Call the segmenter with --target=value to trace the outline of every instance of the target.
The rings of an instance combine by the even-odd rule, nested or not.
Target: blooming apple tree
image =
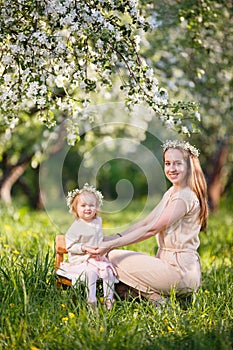
[[[122,83],[120,89],[124,91],[128,108],[137,103],[146,103],[166,125],[187,133],[192,132],[192,121],[198,118],[197,105],[192,102],[169,102],[167,90],[160,87],[153,71],[140,55],[140,32],[150,30],[149,20],[146,20],[137,0],[2,0],[0,7],[0,123],[2,130],[9,133],[19,123],[23,123],[23,115],[35,113],[41,121],[50,127],[58,123],[58,111],[63,113],[67,122],[68,140],[70,144],[74,144],[78,134],[78,127],[85,114],[84,112],[91,100],[91,96],[106,87],[112,88],[114,73],[120,74]]]

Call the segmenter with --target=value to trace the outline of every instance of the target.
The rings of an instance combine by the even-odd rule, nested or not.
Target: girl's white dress
[[[65,277],[71,279],[73,285],[78,281],[85,281],[86,277],[86,271],[89,271],[93,269],[93,271],[97,272],[99,278],[105,279],[107,275],[106,274],[106,269],[111,269],[115,277],[116,274],[115,269],[105,256],[97,258],[90,258],[89,255],[82,252],[82,245],[96,246],[100,244],[103,240],[102,227],[102,218],[97,216],[95,219],[90,222],[87,222],[81,219],[75,220],[66,233],[66,248],[68,252],[68,262],[62,262],[59,269],[57,271],[57,275]],[[114,277],[113,283],[117,283],[119,281]]]

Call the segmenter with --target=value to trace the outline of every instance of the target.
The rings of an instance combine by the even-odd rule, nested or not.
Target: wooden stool
[[[64,258],[64,254],[67,254],[66,246],[65,235],[57,235],[55,241],[56,260],[56,272],[59,268],[62,261],[63,263]],[[56,274],[57,280],[56,279],[57,287],[59,288],[63,285],[68,286],[72,286],[72,282],[70,279],[57,275]]]
[[[65,261],[64,260],[64,255],[68,253],[66,249],[66,244],[65,235],[57,235],[55,239],[56,262],[55,268],[56,266],[56,271],[59,269],[61,262]],[[72,280],[62,276],[60,276],[56,274],[56,283],[58,288],[70,286],[72,286]],[[97,282],[97,291],[100,296],[104,295],[103,294],[103,288],[102,279],[98,279]]]

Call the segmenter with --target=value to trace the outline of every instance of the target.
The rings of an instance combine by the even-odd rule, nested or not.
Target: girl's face
[[[186,187],[187,183],[187,179],[188,171],[187,161],[184,157],[183,153],[178,149],[169,148],[165,153],[164,156],[164,171],[166,176],[171,183],[175,186],[182,187]]]
[[[81,193],[79,196],[77,203],[77,209],[76,207],[77,212],[77,216],[82,219],[86,221],[91,221],[96,216],[97,208],[97,201],[95,195],[94,195],[90,193]]]

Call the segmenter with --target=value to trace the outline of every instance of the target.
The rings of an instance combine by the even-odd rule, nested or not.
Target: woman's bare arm
[[[159,214],[162,210],[163,205],[162,207],[161,201],[147,216],[147,217],[131,226],[127,229],[124,231],[120,233],[121,238],[122,237],[139,228],[144,227],[151,222],[152,218],[153,218],[159,215]],[[103,241],[106,242],[112,241],[117,239],[119,238],[119,233],[111,236],[104,236]]]
[[[134,225],[134,229],[131,229],[123,232],[121,237],[117,237],[110,241],[102,242],[100,246],[96,250],[96,255],[104,255],[109,251],[116,248],[134,243],[136,243],[149,238],[154,235],[161,231],[183,217],[186,212],[186,205],[184,201],[180,199],[176,199],[178,200],[172,201],[168,206],[167,205],[157,218],[157,214],[154,218],[151,214],[154,214],[154,210],[148,217],[152,220],[150,222],[146,221],[146,224],[142,225]]]

